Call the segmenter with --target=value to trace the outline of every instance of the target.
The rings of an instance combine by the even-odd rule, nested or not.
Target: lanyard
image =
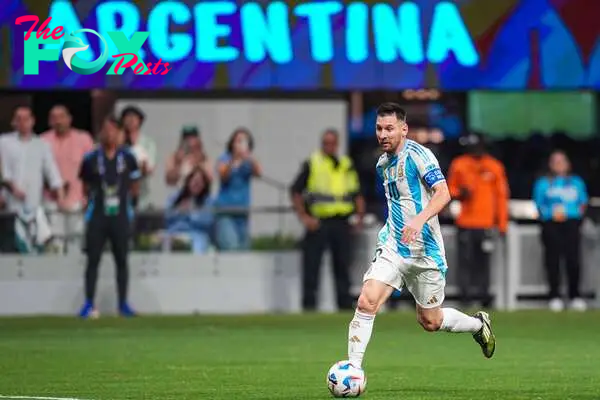
[[[102,186],[106,191],[107,187],[105,177],[106,172],[104,151],[98,151],[98,172],[101,178],[102,182]],[[117,150],[117,155],[116,153],[117,161],[117,180],[116,187],[119,188],[121,183],[121,176],[125,169],[125,162],[123,154],[121,151]]]

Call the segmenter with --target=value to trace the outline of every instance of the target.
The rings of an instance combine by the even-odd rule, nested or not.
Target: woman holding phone
[[[222,250],[244,250],[250,248],[250,241],[248,229],[248,212],[243,210],[250,206],[250,184],[251,178],[260,176],[262,172],[261,166],[253,155],[254,141],[250,132],[244,128],[238,128],[232,134],[227,144],[225,153],[218,159],[217,170],[220,181],[220,188],[217,198],[217,206],[223,208],[239,209],[241,211],[221,213],[216,222],[216,240],[218,247]]]
[[[206,156],[198,128],[194,126],[185,126],[182,130],[179,148],[168,158],[165,175],[165,180],[168,186],[180,189],[184,183],[185,179],[191,172],[197,168],[201,168],[209,184],[213,178],[213,171],[210,159]]]

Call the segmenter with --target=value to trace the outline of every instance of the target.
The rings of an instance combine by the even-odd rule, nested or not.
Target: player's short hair
[[[387,102],[380,105],[377,110],[377,116],[382,116],[395,115],[399,121],[403,121],[406,122],[407,114],[405,110],[397,103],[391,102]]]

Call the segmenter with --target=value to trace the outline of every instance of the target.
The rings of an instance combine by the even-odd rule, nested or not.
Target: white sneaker
[[[584,300],[580,298],[574,298],[570,303],[570,309],[572,310],[581,312],[586,310],[587,306]]]
[[[559,312],[564,310],[564,303],[562,299],[558,298],[554,298],[550,300],[549,305],[550,310],[554,312]]]

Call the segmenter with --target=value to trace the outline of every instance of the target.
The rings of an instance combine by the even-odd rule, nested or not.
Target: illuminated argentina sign
[[[216,1],[200,2],[191,6],[178,1],[159,2],[149,10],[144,29],[150,32],[148,47],[154,58],[169,62],[175,62],[191,58],[204,63],[226,63],[241,59],[257,64],[267,59],[277,64],[291,64],[306,46],[309,50],[308,55],[317,63],[331,62],[336,52],[335,24],[344,21],[344,56],[350,63],[363,63],[372,55],[378,62],[389,63],[400,60],[409,64],[419,64],[424,62],[439,63],[453,55],[461,65],[470,66],[478,64],[477,52],[456,5],[451,2],[438,2],[429,12],[430,23],[427,32],[420,22],[424,19],[423,11],[416,2],[404,2],[400,4],[355,2],[347,5],[339,1],[327,1],[292,4],[281,2],[261,3],[249,1],[238,4],[230,1]],[[95,9],[97,30],[101,36],[111,31],[122,31],[128,36],[141,29],[143,24],[139,9],[133,3],[125,1],[110,1],[99,4]],[[52,23],[65,26],[68,32],[84,28],[72,4],[66,1],[56,1],[51,4],[49,15],[53,18]],[[305,42],[293,41],[294,30],[297,23],[305,24],[308,32]],[[94,59],[97,55],[91,50],[85,54],[79,54],[83,58]],[[193,27],[193,33],[180,28],[184,26]],[[118,50],[113,46],[111,56]]]
[[[0,71],[0,82],[18,88],[89,88],[174,89],[313,90],[318,89],[351,90],[438,88],[449,90],[489,89],[498,90],[600,88],[600,48],[597,23],[572,17],[584,13],[595,16],[600,10],[600,1],[590,3],[593,7],[583,6],[579,0],[564,0],[559,7],[551,0],[513,0],[509,2],[486,0],[419,0],[345,1],[193,0],[91,0],[42,2],[13,0],[0,21],[0,28],[10,33],[9,68]],[[128,47],[133,47],[135,32],[149,32],[136,55],[145,63],[167,62],[172,69],[169,74],[137,77],[129,69],[117,78],[107,70],[79,77],[62,63],[40,61],[37,76],[25,72],[24,36],[30,24],[16,25],[14,20],[24,15],[36,15],[41,23],[50,17],[49,29],[62,25],[67,33],[88,29],[105,38],[117,34],[130,41]],[[82,62],[94,62],[106,51],[95,35],[84,35],[83,39],[90,47],[77,53]],[[108,40],[109,61],[120,49]],[[40,50],[61,48],[62,43],[43,43]]]

